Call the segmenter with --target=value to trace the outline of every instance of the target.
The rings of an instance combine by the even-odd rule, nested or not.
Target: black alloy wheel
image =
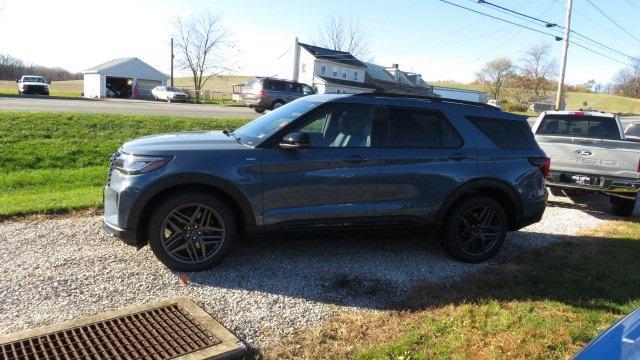
[[[505,239],[508,226],[508,219],[504,208],[494,199],[484,196],[474,196],[454,205],[454,207],[448,215],[441,231],[440,241],[445,251],[454,258],[466,262],[477,263],[487,260],[498,252]]]
[[[221,261],[226,255],[235,241],[237,232],[234,214],[224,202],[214,196],[197,192],[184,192],[168,198],[158,205],[150,219],[147,233],[150,246],[158,259],[171,269],[179,271],[202,271],[210,268]]]

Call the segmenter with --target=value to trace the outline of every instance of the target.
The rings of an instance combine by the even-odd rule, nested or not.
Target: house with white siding
[[[312,86],[317,93],[346,93],[351,94],[369,92],[381,92],[412,95],[433,96],[432,87],[423,80],[420,74],[402,71],[397,64],[387,67],[361,61],[348,52],[333,50],[313,45],[301,43],[296,39],[294,47],[294,63],[293,80]]]

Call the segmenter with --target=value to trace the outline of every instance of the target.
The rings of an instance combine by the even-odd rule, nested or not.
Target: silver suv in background
[[[314,94],[316,92],[308,85],[293,81],[270,78],[256,77],[250,79],[244,84],[241,94],[241,101],[247,106],[254,108],[256,112],[261,113],[267,110],[272,110],[301,97]]]
[[[628,141],[618,118],[612,113],[576,111],[547,111],[540,115],[533,127],[536,140],[540,146],[551,159],[551,168],[547,179],[547,184],[555,195],[560,192],[594,192],[610,195],[613,213],[619,216],[630,216],[633,212],[637,196],[640,191],[640,144]]]

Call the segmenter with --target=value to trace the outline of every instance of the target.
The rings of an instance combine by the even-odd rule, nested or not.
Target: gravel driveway
[[[208,272],[191,274],[189,283],[183,284],[176,274],[163,267],[146,247],[139,251],[102,234],[100,217],[13,222],[0,225],[0,334],[93,314],[109,309],[119,308],[179,296],[188,296],[246,341],[255,346],[262,346],[297,327],[319,323],[336,311],[347,309],[382,309],[420,281],[451,281],[490,265],[470,265],[451,260],[437,246],[416,238],[374,238],[276,239],[237,247],[229,259],[220,266]],[[605,197],[593,196],[586,198],[593,206],[573,204],[565,198],[553,199],[542,222],[510,235],[501,252],[492,262],[499,261],[535,247],[547,245],[584,229],[596,226],[607,218],[608,201]]]

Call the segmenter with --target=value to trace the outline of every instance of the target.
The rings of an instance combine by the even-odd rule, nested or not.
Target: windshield
[[[166,91],[173,92],[180,92],[180,90],[176,88],[172,87],[168,87],[167,86]]]
[[[320,102],[316,102],[303,99],[299,99],[278,108],[248,123],[234,132],[243,142],[252,145],[257,145],[297,118],[321,104]]]
[[[627,129],[625,133],[628,136],[635,136],[640,137],[640,124],[631,124]]]
[[[30,82],[41,83],[45,83],[44,79],[40,77],[24,77],[23,80],[23,82]]]

